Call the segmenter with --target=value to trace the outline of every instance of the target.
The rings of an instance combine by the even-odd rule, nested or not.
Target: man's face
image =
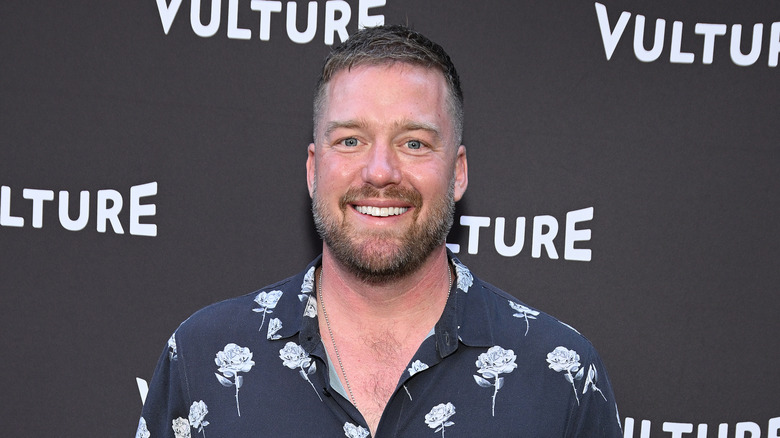
[[[440,72],[402,63],[360,67],[338,72],[327,85],[327,93],[314,143],[308,147],[307,178],[316,225],[326,247],[340,263],[365,280],[375,282],[401,277],[415,271],[434,249],[442,246],[452,221],[455,201],[460,199],[467,186],[467,165],[464,147],[455,144],[445,79]]]

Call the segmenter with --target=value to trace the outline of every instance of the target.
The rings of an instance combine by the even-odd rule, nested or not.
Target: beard
[[[317,192],[315,184],[312,199],[312,210],[316,228],[321,238],[335,256],[336,260],[362,281],[373,284],[377,284],[406,277],[419,269],[432,252],[443,244],[454,220],[454,178],[451,178],[446,196],[432,202],[428,218],[422,222],[418,220],[423,197],[415,190],[393,186],[380,190],[370,186],[349,189],[339,200],[340,217],[330,214]],[[370,231],[359,234],[352,225],[346,222],[346,211],[355,201],[367,198],[378,198],[400,200],[413,206],[413,223],[407,230],[388,230]]]

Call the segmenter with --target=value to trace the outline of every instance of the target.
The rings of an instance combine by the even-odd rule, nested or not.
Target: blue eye
[[[354,147],[358,145],[358,140],[354,138],[348,138],[343,141],[344,145],[350,147]]]
[[[416,140],[411,140],[406,143],[406,144],[410,149],[414,149],[416,150],[421,148],[422,147],[422,143],[420,141]]]

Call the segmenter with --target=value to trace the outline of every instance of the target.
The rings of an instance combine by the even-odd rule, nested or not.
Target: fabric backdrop
[[[776,0],[581,1],[352,0],[348,1],[152,0],[125,2],[11,2],[0,3],[0,90],[0,307],[2,403],[0,424],[3,436],[131,437],[138,421],[144,387],[168,338],[182,320],[206,304],[250,292],[298,271],[321,250],[310,216],[304,164],[311,135],[311,98],[321,61],[331,47],[365,24],[406,23],[440,43],[453,55],[464,85],[470,184],[447,242],[477,275],[576,327],[596,345],[608,367],[628,437],[780,437],[778,292],[780,244],[778,194],[780,9]]]

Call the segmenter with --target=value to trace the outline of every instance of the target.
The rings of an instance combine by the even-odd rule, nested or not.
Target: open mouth
[[[399,215],[405,213],[408,209],[408,207],[382,207],[362,206],[358,205],[354,206],[355,210],[362,214],[377,217],[383,217]]]
[[[419,192],[410,188],[404,188],[392,186],[379,190],[371,186],[366,185],[361,187],[351,187],[347,191],[339,200],[339,207],[343,211],[350,207],[358,213],[366,216],[379,218],[399,216],[403,215],[411,210],[419,209],[422,204],[422,198]]]

